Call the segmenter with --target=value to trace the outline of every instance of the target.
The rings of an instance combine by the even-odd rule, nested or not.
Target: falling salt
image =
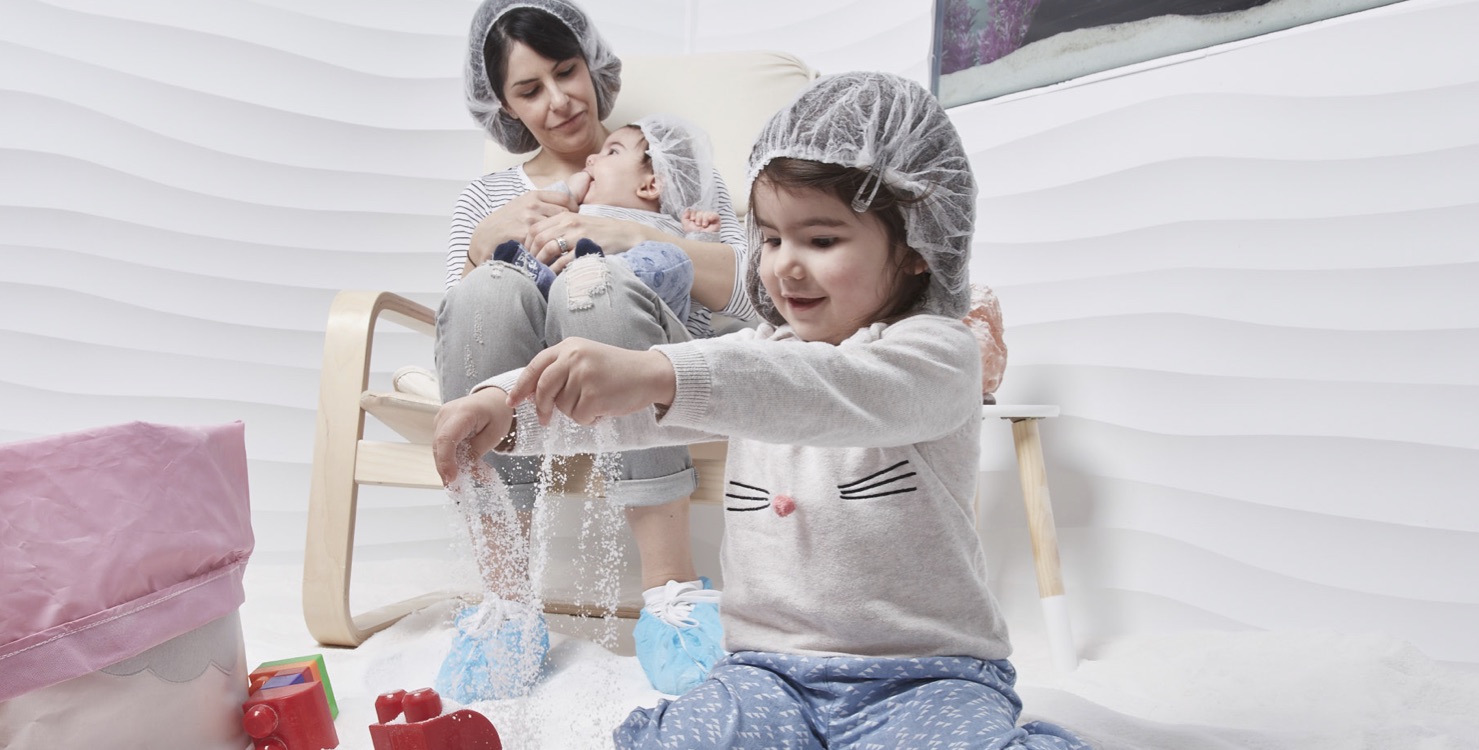
[[[580,426],[557,412],[547,431],[546,453],[541,460],[533,513],[520,518],[496,473],[480,459],[464,454],[458,478],[447,488],[461,510],[469,531],[475,560],[484,580],[484,601],[508,600],[527,607],[526,612],[543,612],[552,552],[559,529],[559,503],[577,502],[581,504],[569,574],[575,608],[601,620],[594,641],[609,650],[617,645],[618,624],[615,615],[620,599],[620,583],[625,551],[624,518],[620,508],[605,498],[605,488],[620,477],[619,456],[605,448],[616,443],[610,425]],[[508,750],[542,747],[546,727],[557,721],[587,736],[610,736],[605,718],[620,710],[618,696],[600,692],[588,709],[573,716],[552,697],[542,697],[537,689],[526,696],[512,700],[479,702],[475,707],[495,719]],[[595,447],[590,470],[582,476],[571,476],[569,459],[556,458],[554,454],[571,452],[572,446]],[[547,680],[557,658],[552,654],[539,675],[537,664],[519,663],[514,671],[535,680]],[[522,654],[537,654],[534,643],[519,643]],[[503,609],[489,616],[507,616],[511,610]],[[535,631],[526,626],[525,635]]]

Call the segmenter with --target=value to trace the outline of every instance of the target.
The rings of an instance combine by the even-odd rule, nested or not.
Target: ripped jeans
[[[472,387],[489,378],[526,365],[539,351],[568,337],[579,337],[634,350],[644,350],[653,345],[691,340],[691,334],[653,288],[641,280],[622,262],[594,255],[576,259],[554,280],[547,302],[528,274],[509,264],[493,261],[474,269],[446,293],[437,315],[435,355],[443,402],[467,395]],[[657,506],[688,497],[697,486],[697,476],[686,446],[672,446],[620,453],[617,479],[606,484],[607,499],[628,506]],[[529,509],[534,503],[541,457],[489,453],[483,457],[499,474],[517,508]]]

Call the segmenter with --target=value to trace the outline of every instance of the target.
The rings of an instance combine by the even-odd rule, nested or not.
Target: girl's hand
[[[470,262],[474,267],[485,263],[499,244],[511,239],[523,240],[529,235],[531,228],[541,221],[557,215],[575,212],[579,208],[572,197],[557,191],[531,190],[513,199],[481,220],[475,229],[470,240],[468,252]]]
[[[513,423],[513,407],[509,405],[508,394],[497,388],[487,388],[446,403],[439,410],[434,422],[433,454],[436,468],[444,483],[450,485],[458,474],[458,462],[461,454],[466,453],[477,459],[493,449],[508,435]]]
[[[541,352],[528,364],[508,396],[508,403],[515,404],[532,398],[541,424],[548,425],[555,408],[579,424],[589,424],[602,416],[622,416],[640,411],[653,404],[670,405],[674,397],[676,384],[674,371],[668,357],[656,351],[633,351],[578,338],[570,338]]]
[[[593,240],[608,256],[620,253],[647,239],[660,239],[668,237],[652,230],[654,236],[648,236],[649,227],[633,222],[603,217],[588,216],[577,213],[562,213],[542,219],[531,225],[523,246],[558,273],[570,259],[556,265],[562,253],[558,241],[563,237],[568,248],[573,249],[577,241],[583,238]]]

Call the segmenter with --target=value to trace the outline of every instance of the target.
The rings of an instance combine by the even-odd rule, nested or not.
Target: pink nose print
[[[793,498],[787,495],[776,495],[772,502],[772,508],[779,517],[786,517],[796,510],[796,504]]]

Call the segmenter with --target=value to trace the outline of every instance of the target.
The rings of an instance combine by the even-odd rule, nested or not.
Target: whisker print
[[[727,484],[739,489],[759,493],[759,496],[734,492],[726,492],[723,497],[741,501],[753,502],[761,504],[748,507],[732,507],[726,502],[724,510],[740,512],[763,510],[771,506],[770,494],[768,490],[760,487],[728,479]]]
[[[891,466],[859,479],[842,485],[838,485],[838,490],[845,490],[850,487],[870,480],[900,467],[908,464],[909,460],[905,460]]]
[[[914,487],[907,488],[880,493],[867,495],[842,495],[843,499],[866,499],[882,497],[899,494],[913,492],[918,490]]]
[[[842,494],[846,495],[857,492],[869,490],[910,477],[915,476],[918,472],[909,472],[909,473],[883,480],[873,484],[848,490],[844,490]]]
[[[869,499],[917,491],[917,487],[910,487],[869,494],[858,494],[889,485],[897,487],[897,483],[909,478],[916,476],[917,472],[912,471],[884,478],[870,484],[865,484],[909,464],[909,460],[904,460],[886,468],[859,479],[838,486],[839,494],[842,499]]]

